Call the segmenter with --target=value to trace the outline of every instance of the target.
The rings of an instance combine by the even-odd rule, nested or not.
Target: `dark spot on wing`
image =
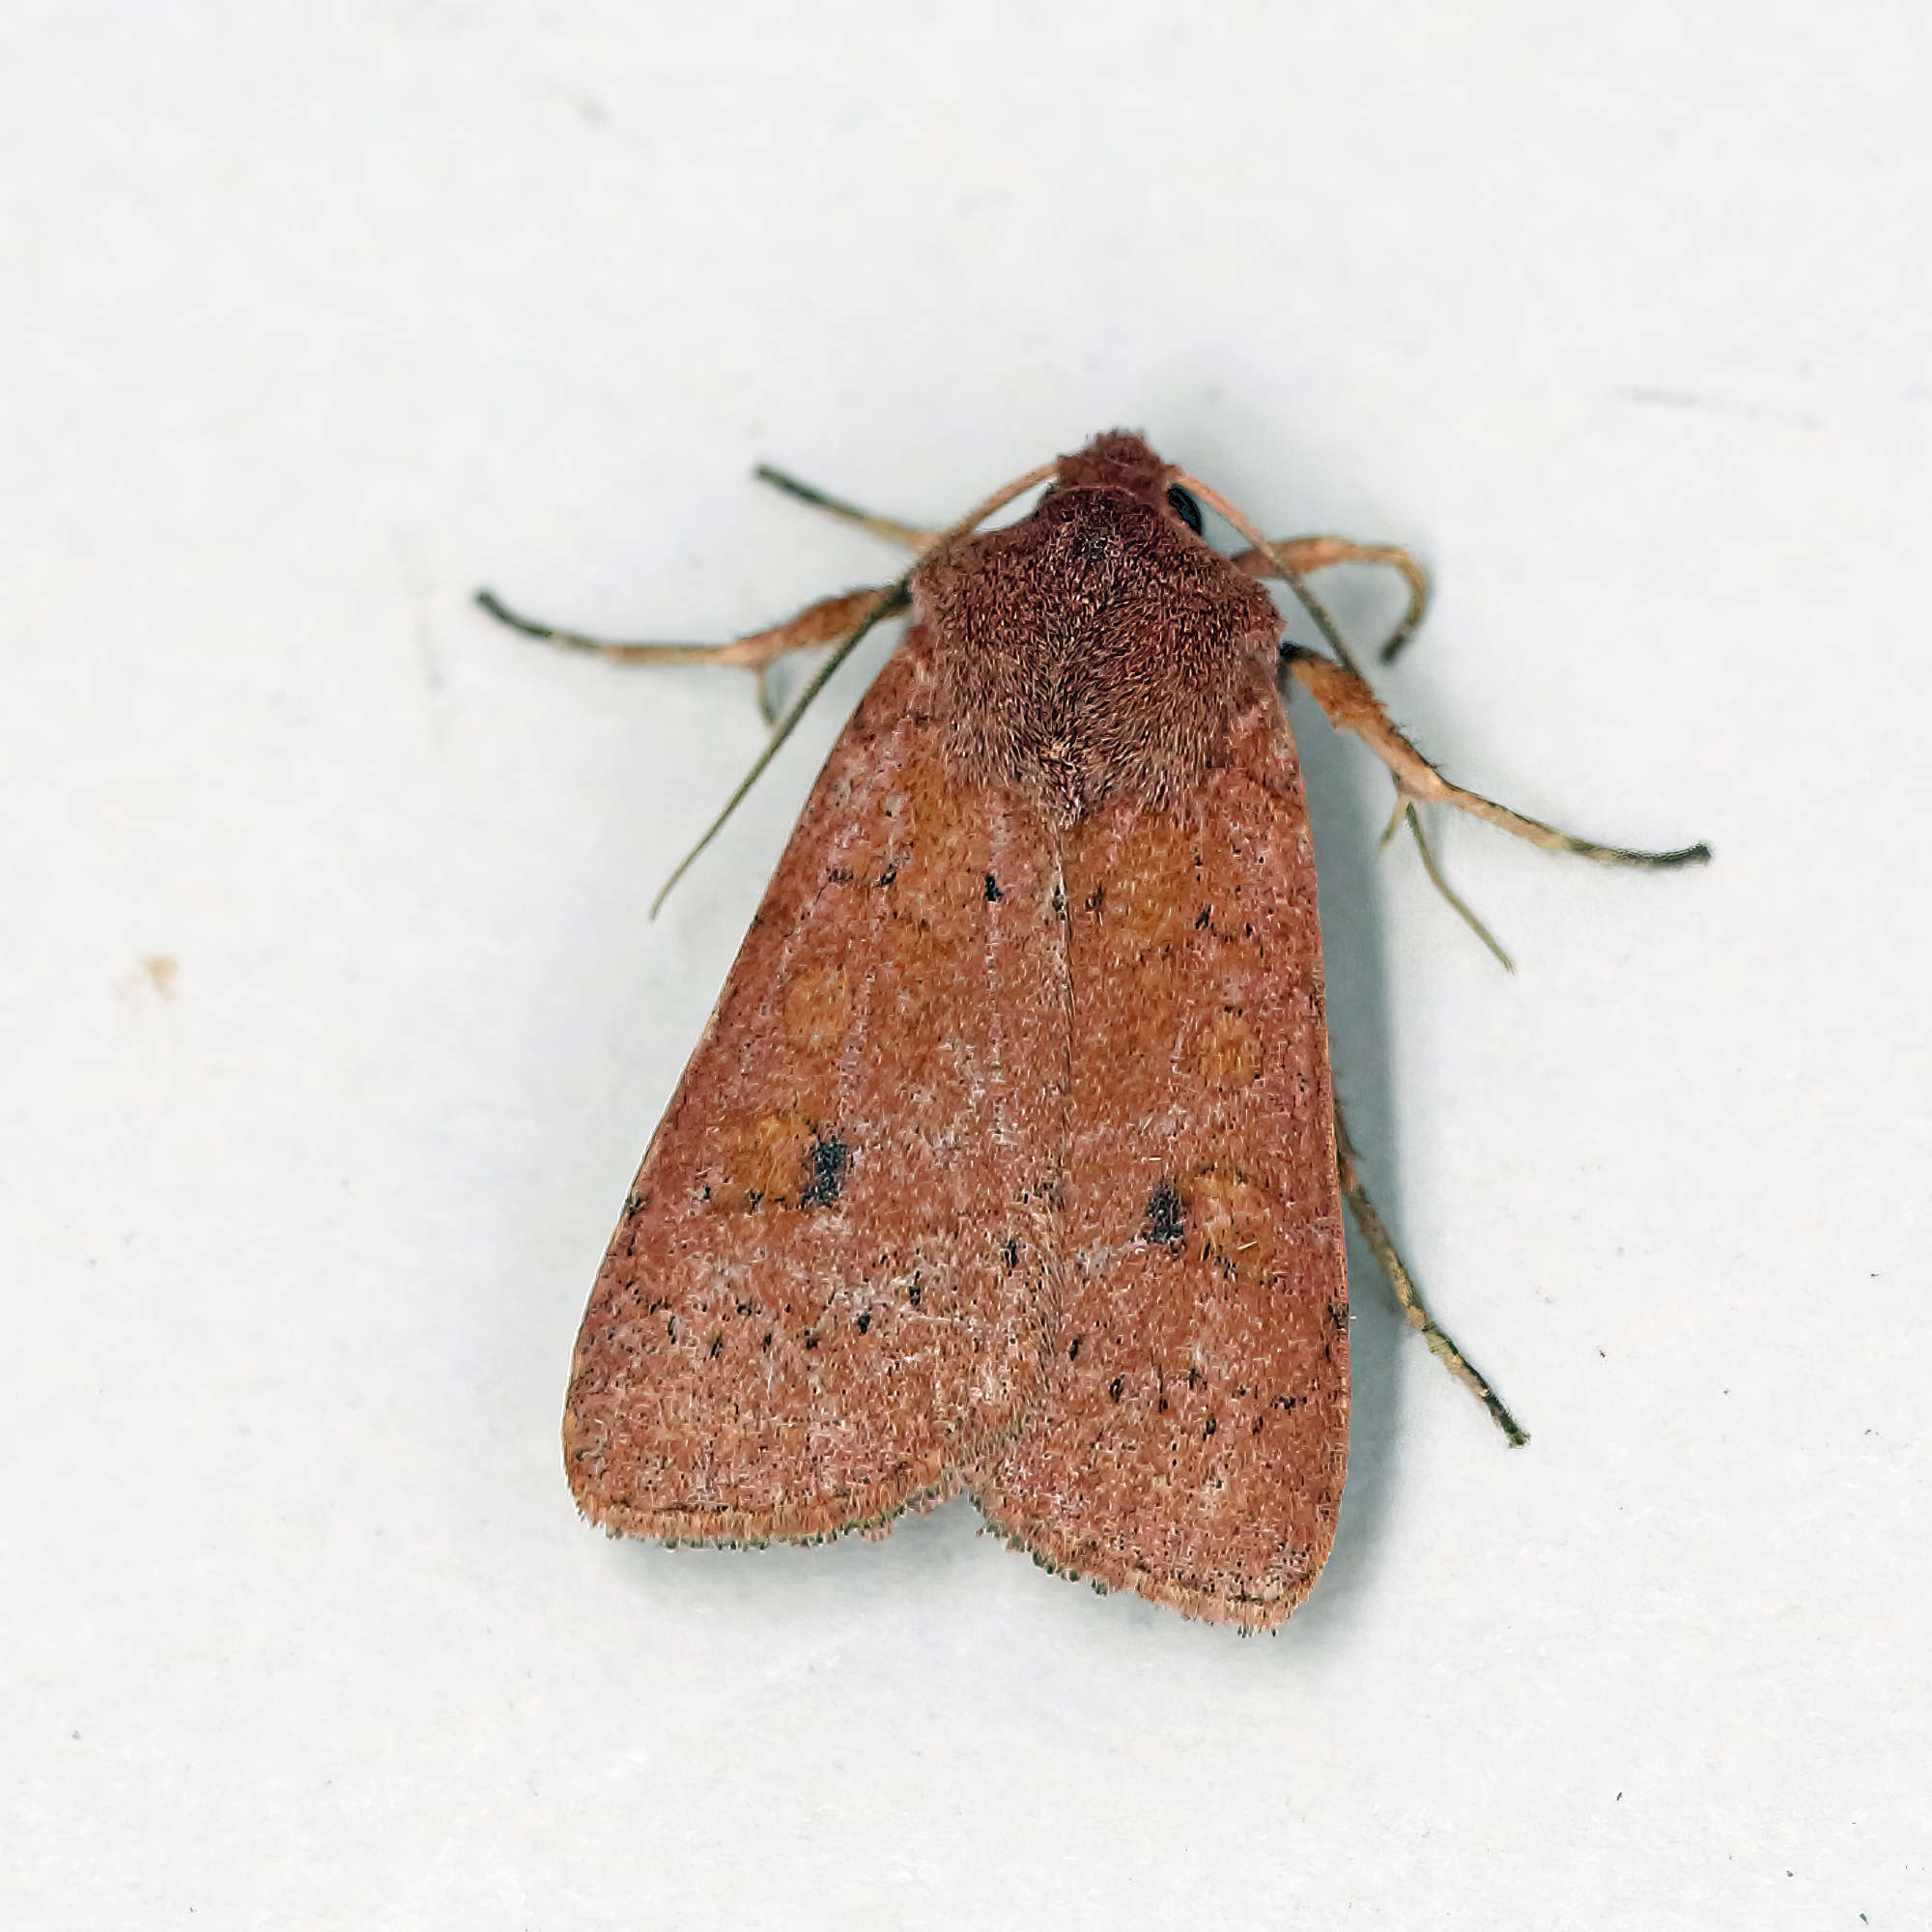
[[[1003,1245],[1003,1254],[1006,1266],[1009,1269],[1016,1267],[1018,1261],[1018,1245],[1016,1237],[1008,1236]]]
[[[815,1134],[810,1157],[811,1179],[798,1199],[801,1208],[830,1207],[838,1199],[850,1162],[849,1147],[835,1135]]]
[[[1124,1392],[1124,1378],[1118,1376],[1109,1384],[1108,1391],[1110,1398],[1117,1403],[1121,1401]]]
[[[1004,895],[993,873],[989,871],[984,876],[984,896],[987,902],[993,902],[1002,899]]]
[[[1172,1179],[1164,1179],[1147,1202],[1146,1218],[1141,1234],[1142,1240],[1178,1249],[1184,1240],[1184,1216],[1180,1201]]]

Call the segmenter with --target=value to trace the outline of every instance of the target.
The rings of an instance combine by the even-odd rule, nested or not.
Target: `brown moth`
[[[1419,842],[1414,801],[1453,802],[1540,843],[1623,864],[1684,864],[1705,848],[1653,856],[1586,844],[1450,785],[1396,732],[1300,574],[1341,560],[1383,561],[1405,571],[1418,618],[1424,583],[1403,553],[1323,537],[1273,544],[1132,435],[1114,433],[1021,480],[954,529],[933,537],[787,487],[922,551],[899,584],[827,600],[789,624],[721,648],[601,644],[492,611],[524,629],[623,658],[712,659],[763,670],[787,649],[856,637],[906,602],[913,623],[833,749],[625,1205],[579,1335],[562,1435],[570,1486],[584,1515],[614,1534],[728,1543],[828,1538],[969,1490],[992,1525],[1049,1568],[1251,1630],[1275,1626],[1307,1595],[1331,1547],[1344,1481],[1350,1394],[1345,1192],[1413,1323],[1519,1442],[1521,1431],[1425,1311],[1359,1184],[1330,1088],[1313,842],[1278,679],[1291,675],[1388,763]],[[1290,579],[1339,656],[1284,648],[1266,574]],[[1228,557],[1203,540],[1199,497],[1229,514],[1256,547]],[[1022,521],[975,535],[982,516],[1042,479],[1050,487]]]

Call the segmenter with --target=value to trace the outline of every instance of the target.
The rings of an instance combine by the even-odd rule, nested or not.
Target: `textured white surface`
[[[1249,1926],[1907,1928],[1932,1918],[1927,1835],[1928,943],[1924,514],[1932,494],[1932,285],[1923,8],[1766,5],[682,7],[15,3],[0,79],[5,703],[0,709],[5,1345],[0,1345],[0,1919],[11,1927]],[[554,1444],[567,1350],[605,1235],[860,665],[653,926],[644,902],[760,742],[741,681],[576,663],[490,627],[466,603],[475,582],[584,628],[720,638],[894,567],[890,554],[750,483],[764,457],[892,513],[940,522],[1018,470],[1116,422],[1137,426],[1270,525],[1409,541],[1439,574],[1437,613],[1385,692],[1452,775],[1585,833],[1718,848],[1705,874],[1611,875],[1438,820],[1443,860],[1522,963],[1506,980],[1398,853],[1373,860],[1386,784],[1300,712],[1319,821],[1339,1072],[1386,1208],[1436,1304],[1534,1432],[1515,1454],[1357,1278],[1355,1455],[1336,1558],[1280,1637],[1254,1643],[1039,1575],[952,1507],[875,1545],[733,1555],[611,1546],[574,1520]],[[1366,637],[1393,600],[1355,580],[1334,601]]]

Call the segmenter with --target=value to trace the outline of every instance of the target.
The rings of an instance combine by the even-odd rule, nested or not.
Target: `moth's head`
[[[1061,457],[1047,494],[1048,499],[1084,492],[1103,491],[1127,494],[1199,536],[1203,527],[1201,509],[1192,494],[1172,483],[1179,471],[1154,452],[1139,435],[1124,430],[1101,434],[1081,451]]]

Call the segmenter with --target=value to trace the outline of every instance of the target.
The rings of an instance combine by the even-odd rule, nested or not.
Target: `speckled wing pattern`
[[[1065,930],[1052,833],[1023,796],[947,782],[940,731],[923,705],[928,663],[917,630],[873,683],[824,769],[666,1119],[650,1146],[597,1280],[579,1340],[564,1427],[567,1472],[581,1507],[609,1530],[674,1540],[810,1538],[877,1521],[948,1489],[991,1459],[1037,1397],[1051,1312],[1067,1074]]]
[[[1271,691],[1237,721],[1231,762],[1208,777],[1192,818],[1123,805],[1099,810],[1063,835],[1073,1037],[1064,1295],[1041,1401],[976,1492],[990,1520],[1048,1564],[1210,1618],[1260,1628],[1278,1623],[1308,1592],[1331,1544],[1345,1469],[1349,1396],[1347,1279],[1327,1058],[1314,860],[1294,750]]]
[[[1331,1545],[1347,1458],[1348,1304],[1312,847],[1295,753],[1272,688],[1256,690],[1233,723],[1228,757],[1174,807],[1114,801],[1058,827],[1020,790],[958,782],[930,711],[926,642],[918,629],[882,672],[833,752],[627,1203],[580,1334],[564,1434],[571,1484],[585,1514],[611,1530],[677,1541],[819,1537],[880,1520],[968,1484],[992,1523],[1052,1568],[1249,1629],[1273,1626],[1307,1595]]]

